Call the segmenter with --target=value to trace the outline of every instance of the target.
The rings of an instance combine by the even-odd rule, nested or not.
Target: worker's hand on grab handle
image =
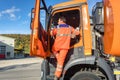
[[[53,28],[51,28],[50,30],[50,34],[52,37],[53,33],[52,35]]]
[[[77,36],[75,34],[71,34],[71,38],[75,38]]]
[[[53,36],[52,31],[50,31],[50,35]]]
[[[79,34],[79,28],[78,26],[72,34],[71,33],[71,38],[75,38],[77,34],[78,36]]]
[[[75,30],[75,31],[79,31],[79,27],[78,26]]]
[[[74,34],[77,35],[81,34],[80,33],[80,28],[78,26],[75,30]]]

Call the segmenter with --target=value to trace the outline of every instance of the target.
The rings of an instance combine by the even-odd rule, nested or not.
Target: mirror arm
[[[44,6],[43,10],[44,8],[45,10],[48,14],[48,10],[44,0],[42,0],[42,2]]]

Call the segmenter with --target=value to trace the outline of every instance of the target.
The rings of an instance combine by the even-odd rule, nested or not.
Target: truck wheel
[[[98,76],[91,72],[78,72],[70,79],[73,80],[101,80]]]

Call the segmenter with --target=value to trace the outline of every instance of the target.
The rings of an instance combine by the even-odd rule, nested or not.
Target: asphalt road
[[[25,60],[23,58],[22,61],[23,59],[24,61],[24,63],[22,64],[17,64],[13,63],[15,64],[8,66],[10,65],[4,66],[6,67],[1,67],[0,70],[0,80],[40,80],[40,70],[41,66],[40,68],[41,64],[42,61],[33,61],[35,62],[30,61],[33,63],[29,63],[27,62],[31,60],[29,59],[30,60],[26,59]],[[10,61],[11,63],[13,62],[11,61]],[[21,61],[21,59],[20,60],[18,61]],[[15,59],[14,62],[16,61]],[[32,60],[34,60],[33,58]]]

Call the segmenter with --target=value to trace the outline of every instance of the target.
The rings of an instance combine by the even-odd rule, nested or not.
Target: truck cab
[[[94,54],[99,54],[97,50],[95,50],[93,45],[92,42],[92,41],[96,41],[92,39],[92,34],[90,22],[90,16],[89,16],[87,0],[73,0],[55,5],[51,7],[47,8],[47,7],[44,0],[36,0],[35,8],[33,10],[32,8],[31,25],[31,31],[32,29],[31,38],[31,50],[30,52],[31,56],[36,56],[44,58],[44,59],[41,65],[41,80],[50,80],[46,77],[54,74],[56,66],[56,58],[52,56],[52,47],[55,38],[50,35],[50,30],[56,26],[57,26],[58,17],[63,16],[66,18],[67,22],[67,24],[75,28],[79,28],[80,35],[76,36],[75,38],[71,38],[70,47],[64,65],[63,73],[62,74],[60,80],[103,80],[114,80],[114,76],[110,66],[107,64],[105,60],[97,55]],[[45,22],[45,30],[43,27],[40,21],[40,15],[42,15],[40,12],[40,10],[45,10],[46,19]],[[41,7],[40,5],[42,4],[43,6]]]

